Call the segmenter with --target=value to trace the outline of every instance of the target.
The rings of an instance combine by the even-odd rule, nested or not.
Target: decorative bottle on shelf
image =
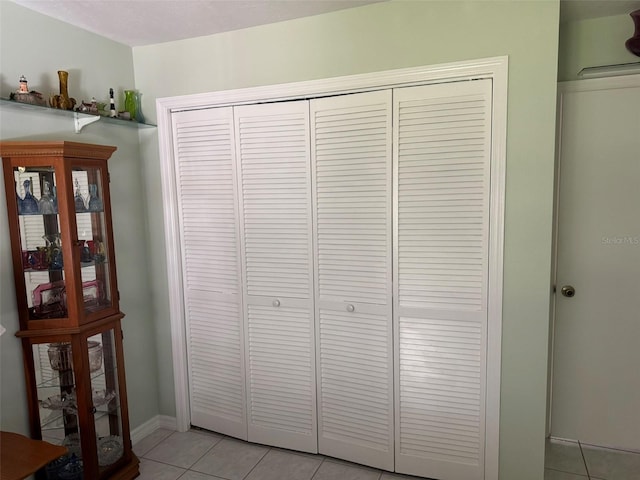
[[[75,185],[76,187],[74,199],[75,207],[75,211],[78,213],[86,212],[87,210],[86,205],[84,199],[81,194],[80,189],[80,187],[77,178],[75,181]]]
[[[96,264],[104,263],[106,259],[106,252],[104,244],[102,241],[94,241],[95,254],[94,255],[94,260]]]
[[[97,184],[89,184],[89,195],[88,210],[92,212],[98,212],[103,211],[103,205],[102,200],[98,197],[97,192]]]
[[[136,117],[136,105],[135,90],[124,90],[125,98],[124,103],[125,107],[125,111],[129,113],[129,118],[134,121]]]
[[[51,97],[49,102],[51,107],[64,110],[73,110],[74,105],[76,104],[76,100],[68,96],[68,72],[60,70],[61,71],[57,71],[59,79],[60,95],[54,95]]]
[[[92,261],[93,257],[89,248],[86,241],[84,240],[79,240],[80,244],[80,261],[83,263],[87,263]]]
[[[48,181],[44,180],[43,185],[43,192],[40,200],[39,201],[39,212],[42,214],[56,214],[57,212],[55,205],[54,199],[51,194],[50,189],[50,185]]]
[[[640,9],[639,9],[629,13],[634,23],[635,27],[635,31],[634,35],[625,42],[626,49],[637,56],[640,56]]]
[[[141,93],[140,93],[136,91],[134,95],[135,95],[136,114],[135,119],[136,121],[140,123],[144,123],[145,119],[142,113],[141,106]]]
[[[22,204],[23,200],[18,193],[18,186],[17,182],[18,181],[14,182],[15,186],[16,198],[17,205],[19,214],[23,214],[23,208]]]
[[[24,181],[23,183],[25,194],[21,204],[22,206],[22,214],[38,214],[39,210],[38,203],[32,193],[32,182],[31,178]]]
[[[54,270],[62,270],[63,266],[63,259],[61,246],[61,242],[60,233],[45,235],[43,237],[46,242],[47,254],[47,258],[49,265],[49,269]]]
[[[117,117],[117,113],[115,105],[114,94],[113,88],[110,88],[109,92],[110,98],[110,117],[115,118]]]

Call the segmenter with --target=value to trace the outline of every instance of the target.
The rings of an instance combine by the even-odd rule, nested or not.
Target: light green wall
[[[148,119],[155,119],[155,98],[313,79],[503,55],[509,55],[509,71],[504,309],[500,463],[501,479],[542,479],[543,470],[554,144],[558,35],[558,1],[404,1],[400,0],[207,37],[133,49],[133,63],[129,49],[3,1],[0,8],[0,76],[2,97],[17,87],[17,77],[25,73],[32,87],[45,93],[56,91],[55,70],[69,69],[71,96],[88,98],[115,86],[119,91],[131,85],[135,64],[135,85],[143,94],[143,110]],[[142,132],[139,138],[131,129],[98,124],[90,126],[78,137],[49,117],[0,111],[0,138],[58,138],[117,145],[119,149],[111,163],[118,272],[125,322],[125,345],[132,425],[137,425],[158,413],[175,415],[167,293],[165,250],[157,140],[155,133]],[[8,333],[2,337],[1,428],[22,430],[27,418],[22,391],[18,341]],[[0,230],[1,321],[12,331],[17,327],[5,227]],[[6,226],[6,209],[1,205],[0,219]]]
[[[559,81],[579,80],[578,73],[582,68],[597,66],[636,62],[640,62],[640,58],[629,52],[625,46],[625,41],[634,35],[634,25],[630,15],[617,15],[565,23],[561,24],[559,46]]]
[[[142,91],[146,117],[155,118],[154,98],[315,79],[502,55],[509,55],[506,221],[502,389],[501,398],[500,479],[539,480],[543,477],[550,286],[551,244],[559,6],[557,1],[404,1],[400,0],[228,33],[133,49],[137,88]],[[156,256],[153,268],[160,274],[167,270],[162,254],[164,233],[160,210],[149,211],[152,243],[150,249]],[[149,204],[161,204],[157,152],[153,148],[143,157],[152,188],[147,192]],[[169,319],[165,309],[157,307],[158,350],[170,352]],[[174,415],[173,389],[168,376],[161,383],[161,408],[163,414]],[[166,307],[160,291],[167,288],[165,278],[153,278],[159,301]],[[159,372],[172,372],[171,357],[160,358]]]
[[[100,122],[86,127],[81,134],[73,133],[73,119],[29,111],[9,109],[2,106],[0,110],[0,140],[65,140],[118,146],[109,163],[117,269],[122,311],[127,315],[123,321],[126,373],[131,427],[136,427],[158,414],[156,347],[148,272],[146,208],[137,129]],[[134,85],[132,53],[130,48],[33,12],[10,2],[2,0],[0,4],[0,96],[5,97],[17,89],[19,76],[24,74],[29,82],[29,87],[45,94],[58,91],[57,69],[69,70],[69,94],[77,99],[108,98],[109,86],[119,92]],[[28,419],[20,343],[14,335],[18,326],[3,182],[0,183],[0,321],[8,330],[0,339],[0,429],[28,433]],[[139,135],[143,140],[150,135],[156,139],[154,130]]]

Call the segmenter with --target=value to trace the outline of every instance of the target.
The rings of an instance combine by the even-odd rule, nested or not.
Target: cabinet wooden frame
[[[120,313],[102,320],[70,330],[64,329],[39,330],[35,332],[18,332],[17,336],[21,339],[23,346],[23,360],[25,369],[31,438],[42,440],[43,436],[39,405],[38,391],[33,354],[33,345],[64,342],[71,344],[73,363],[73,373],[78,409],[78,431],[80,432],[85,478],[134,478],[120,471],[127,471],[139,463],[132,451],[128,413],[121,322],[124,315]],[[99,473],[96,444],[93,440],[96,436],[96,429],[93,420],[93,406],[87,338],[113,330],[113,350],[115,357],[111,359],[115,367],[115,371],[105,371],[107,384],[117,388],[118,394],[123,445],[123,457]],[[104,344],[105,365],[108,361],[108,345]]]
[[[15,334],[22,342],[31,438],[42,439],[46,431],[57,441],[70,441],[81,452],[84,478],[130,480],[139,475],[139,462],[132,450],[128,412],[121,320],[124,316],[119,308],[107,162],[117,147],[62,141],[0,142],[3,166],[20,330]],[[22,172],[41,180],[46,193],[46,181],[57,188],[57,209],[45,210],[40,206],[37,212],[21,210],[15,185]],[[35,241],[40,249],[38,236],[44,231],[47,242],[62,239],[54,251],[62,256],[56,268],[47,262],[39,269],[24,261],[24,249]],[[74,199],[74,171],[81,171],[75,176],[98,189],[99,206],[77,210]],[[105,247],[103,252],[83,259],[82,248],[87,240],[79,240],[78,215],[85,215],[80,222],[88,232],[81,236]],[[43,296],[48,293],[60,307],[38,317],[36,300],[27,296],[32,293]],[[108,288],[104,303],[92,303],[88,293],[100,299],[100,281]],[[104,437],[117,454],[109,457],[105,448],[100,458],[100,441]],[[51,418],[41,418],[41,408],[51,409]],[[43,276],[27,280],[28,274],[39,271]],[[38,346],[47,344],[51,347],[44,353]],[[36,476],[38,480],[46,478],[42,469]],[[35,229],[28,235],[27,223]],[[83,282],[84,267],[94,269],[87,271]],[[27,214],[34,222],[27,222]],[[45,275],[49,279],[41,283]]]
[[[119,312],[113,234],[111,226],[111,212],[107,160],[117,147],[84,144],[63,141],[53,142],[16,142],[0,142],[0,155],[3,159],[3,166],[11,243],[13,267],[21,330],[47,329],[82,325]],[[58,208],[57,221],[60,225],[51,227],[65,239],[69,239],[62,242],[62,257],[68,259],[63,266],[65,285],[67,316],[58,318],[30,319],[24,275],[20,238],[18,206],[14,188],[14,169],[19,168],[40,168],[51,167],[56,174]],[[107,247],[106,262],[109,271],[106,276],[111,292],[109,306],[93,312],[86,312],[83,308],[82,279],[80,263],[76,217],[74,210],[74,188],[72,174],[73,168],[84,168],[92,175],[100,175],[94,179],[102,184],[102,200],[104,207],[104,226],[92,219],[93,228],[103,239]],[[51,223],[49,219],[42,215],[43,221]]]

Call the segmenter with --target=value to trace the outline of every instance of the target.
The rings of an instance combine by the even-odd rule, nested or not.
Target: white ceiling
[[[141,46],[203,36],[325,13],[379,2],[384,0],[11,0],[23,6],[130,46]]]
[[[142,46],[213,34],[320,14],[386,0],[11,0],[23,6],[130,46]],[[561,22],[613,15],[626,14],[640,8],[640,0],[561,0]],[[430,1],[426,0],[406,0],[411,1]]]

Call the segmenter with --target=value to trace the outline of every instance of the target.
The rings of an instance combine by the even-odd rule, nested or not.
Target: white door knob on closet
[[[280,300],[278,299],[274,299],[272,303],[273,307],[279,307],[280,305]]]
[[[348,304],[346,308],[347,311],[350,312],[354,312],[355,310],[355,308],[353,304]]]

